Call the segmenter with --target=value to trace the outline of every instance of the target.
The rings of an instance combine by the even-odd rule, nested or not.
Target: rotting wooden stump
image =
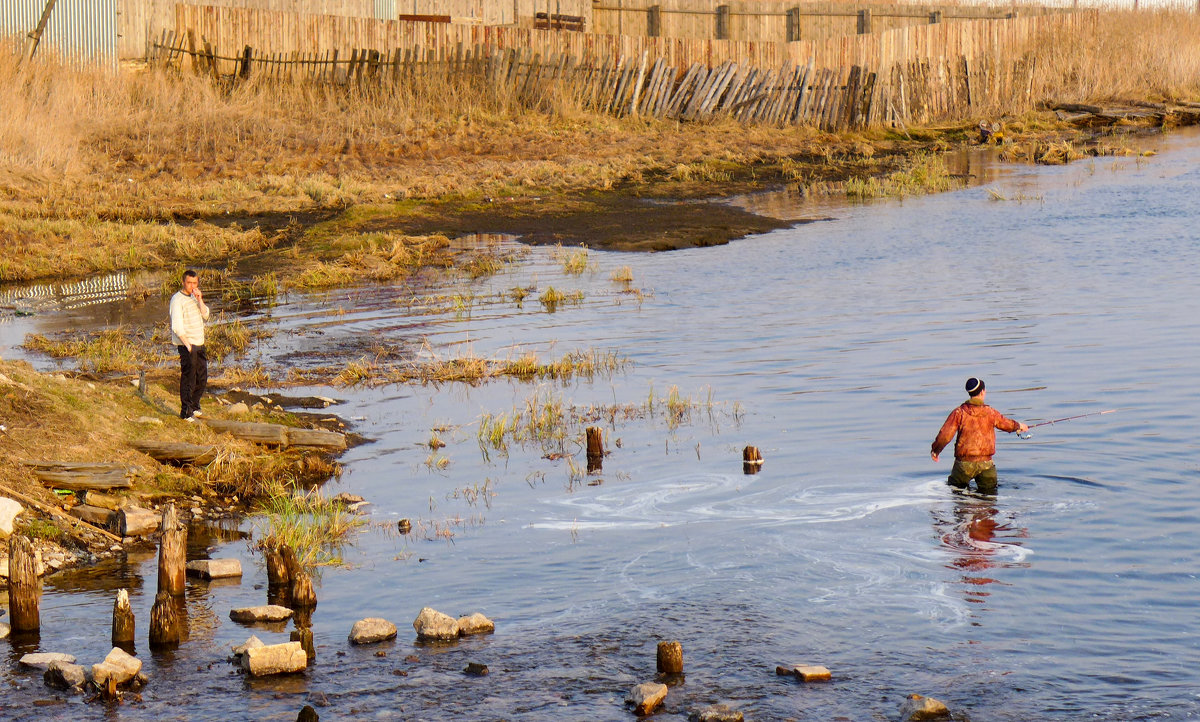
[[[151,647],[159,648],[164,647],[177,646],[181,640],[181,626],[178,614],[172,596],[166,592],[160,590],[156,595],[154,604],[151,611],[149,635],[149,643]]]
[[[679,675],[683,673],[683,656],[681,644],[677,641],[666,641],[657,643],[657,670],[660,675]]]
[[[135,617],[130,604],[128,592],[126,589],[119,589],[114,602],[112,625],[112,645],[123,648],[132,646],[135,641]]]
[[[218,447],[214,445],[204,445],[176,442],[148,441],[137,441],[133,443],[134,448],[150,456],[161,463],[186,464],[201,466],[207,465],[216,459],[218,452]]]
[[[325,450],[338,451],[347,449],[346,436],[337,432],[315,429],[299,429],[277,424],[250,422],[242,422],[205,418],[204,423],[218,433],[228,433],[237,438],[268,446],[319,448]]]
[[[586,427],[586,445],[587,471],[590,473],[598,471],[602,468],[602,463],[604,454],[603,443],[603,437],[601,429],[594,427]]]
[[[278,545],[268,542],[263,545],[263,551],[269,586],[277,587],[290,585],[290,578],[289,569]]]
[[[743,468],[744,474],[756,474],[761,468],[764,462],[763,458],[758,448],[754,446],[746,446],[743,451]]]
[[[78,462],[38,461],[39,462],[23,462],[45,486],[59,489],[82,490],[128,488],[132,486],[132,470],[123,464]]]
[[[9,575],[8,580],[10,625],[13,631],[20,632],[37,631],[40,627],[40,612],[41,582],[37,574],[37,562],[31,539],[21,535],[12,535],[9,540]]]
[[[167,503],[163,509],[161,522],[162,534],[160,540],[158,567],[158,592],[178,596],[184,594],[186,579],[186,546],[187,528],[178,521],[174,503]]]
[[[286,567],[289,580],[289,594],[292,609],[311,609],[317,605],[317,599],[310,574],[300,564],[293,549],[286,545],[281,545],[280,552],[283,562]]]

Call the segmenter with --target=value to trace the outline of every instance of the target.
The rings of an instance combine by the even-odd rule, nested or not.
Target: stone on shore
[[[242,668],[253,676],[264,676],[299,672],[306,669],[308,659],[301,642],[287,642],[281,644],[247,648],[241,659]]]
[[[56,689],[65,690],[80,688],[87,680],[86,669],[81,665],[73,664],[60,661],[50,663],[43,675],[43,679],[46,685]]]
[[[462,636],[491,633],[495,632],[495,623],[491,620],[481,613],[475,613],[471,615],[461,617],[457,620],[458,632]]]
[[[194,560],[186,563],[186,569],[188,574],[208,579],[214,579],[238,577],[242,577],[242,569],[239,559],[224,559]]]
[[[11,633],[11,629],[10,625],[4,623],[0,623],[0,639],[4,639],[8,637]]]
[[[348,638],[350,643],[359,645],[375,643],[395,638],[397,634],[397,627],[386,619],[378,618],[364,618],[354,623]]]
[[[662,703],[668,693],[668,688],[665,684],[649,682],[640,684],[631,689],[626,701],[634,706],[635,713],[639,715],[648,715]]]
[[[744,717],[742,712],[735,710],[724,704],[714,704],[702,710],[692,712],[688,718],[690,722],[744,722]]]
[[[23,666],[36,669],[46,670],[52,662],[58,661],[73,664],[77,659],[73,656],[68,654],[47,652],[48,653],[32,653],[26,654],[20,658],[19,662]]]
[[[900,708],[900,719],[904,722],[916,722],[939,719],[949,716],[949,710],[943,702],[917,694],[910,694]]]
[[[92,666],[92,681],[99,687],[103,689],[110,679],[114,680],[115,685],[119,686],[134,678],[141,671],[142,661],[115,646],[102,662]]]
[[[23,512],[23,506],[16,501],[5,497],[0,497],[0,538],[6,538],[13,533],[13,523],[17,515]]]
[[[234,621],[245,623],[266,622],[270,623],[286,621],[293,616],[293,610],[277,605],[263,605],[259,606],[234,609],[230,611],[230,618]]]
[[[235,416],[242,416],[250,413],[250,408],[245,402],[238,402],[231,405],[225,410],[228,415]]]
[[[419,640],[449,640],[456,639],[459,635],[458,621],[448,615],[425,606],[420,612],[413,624]]]

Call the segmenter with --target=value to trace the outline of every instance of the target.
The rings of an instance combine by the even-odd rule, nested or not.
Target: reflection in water
[[[1001,515],[994,498],[976,496],[955,490],[951,514],[947,517],[943,510],[933,510],[934,527],[944,547],[954,555],[946,568],[962,572],[958,582],[963,585],[963,594],[966,602],[983,605],[991,593],[989,585],[1000,584],[991,574],[991,569],[1029,566],[1023,561],[1023,554],[1016,553],[1023,543],[1016,540],[1028,538],[1028,530],[1015,525]],[[978,621],[971,622],[978,627]]]

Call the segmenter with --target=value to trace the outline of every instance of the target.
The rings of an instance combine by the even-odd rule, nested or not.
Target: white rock
[[[463,636],[478,634],[493,633],[495,630],[495,623],[491,620],[481,613],[475,613],[471,615],[461,617],[457,620],[458,626],[459,634]]]
[[[16,516],[23,512],[23,506],[19,503],[6,497],[0,497],[0,538],[6,538],[12,534],[13,530],[13,523]]]
[[[142,663],[139,659],[130,655],[120,648],[114,647],[102,662],[92,666],[92,680],[99,687],[104,688],[110,678],[114,680],[116,685],[121,685],[133,678],[141,671]]]
[[[744,716],[742,712],[735,710],[724,704],[716,704],[690,714],[688,718],[690,722],[744,722]]]
[[[186,564],[187,572],[195,576],[212,579],[238,577],[242,576],[242,568],[239,559],[224,559],[194,560]]]
[[[633,704],[636,713],[640,715],[648,715],[665,699],[668,689],[665,684],[651,682],[638,685],[631,689],[626,701]]]
[[[65,690],[79,687],[87,681],[86,671],[82,665],[72,664],[59,661],[55,661],[49,665],[43,676],[44,683],[53,688]]]
[[[230,611],[230,618],[234,621],[246,623],[255,622],[282,622],[292,617],[293,613],[291,609],[277,605],[264,605],[260,606],[235,609]]]
[[[413,625],[419,639],[428,640],[448,640],[455,639],[459,636],[458,622],[454,618],[425,606],[420,612]]]
[[[378,642],[394,638],[398,635],[396,626],[387,620],[380,618],[365,618],[354,623],[348,638],[352,644],[366,644]]]
[[[10,625],[4,623],[0,623],[0,639],[4,639],[8,637],[11,633],[11,629]]]
[[[307,656],[300,642],[288,642],[282,644],[248,648],[242,658],[242,667],[245,671],[253,676],[262,676],[298,672],[307,668]]]
[[[236,416],[245,415],[250,412],[250,408],[245,402],[238,402],[229,406],[226,410],[228,414]]]
[[[252,635],[243,644],[232,648],[232,653],[236,656],[241,656],[245,654],[248,649],[265,646],[265,644],[256,636]]]
[[[949,716],[949,711],[946,705],[938,700],[917,694],[910,694],[902,705],[900,711],[900,719],[904,722],[915,722],[942,718]]]
[[[32,668],[44,670],[53,662],[58,661],[73,664],[77,659],[73,656],[68,654],[58,653],[32,653],[23,655],[19,660],[21,665]]]

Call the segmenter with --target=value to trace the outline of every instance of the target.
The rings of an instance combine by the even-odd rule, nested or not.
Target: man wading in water
[[[970,377],[965,386],[970,398],[950,413],[931,446],[931,457],[934,462],[938,462],[940,453],[957,433],[954,465],[948,479],[949,484],[960,489],[966,489],[971,479],[975,479],[979,493],[995,494],[997,485],[997,472],[992,459],[995,452],[995,428],[1008,432],[1025,432],[1028,428],[1026,424],[1007,418],[985,403],[986,391],[984,382],[980,379]]]
[[[189,269],[183,273],[181,290],[172,296],[169,309],[172,340],[177,346],[180,359],[181,373],[180,380],[181,418],[191,421],[193,417],[201,415],[199,402],[205,391],[207,380],[207,359],[205,351],[204,323],[210,316],[209,308],[204,304],[197,273]]]

